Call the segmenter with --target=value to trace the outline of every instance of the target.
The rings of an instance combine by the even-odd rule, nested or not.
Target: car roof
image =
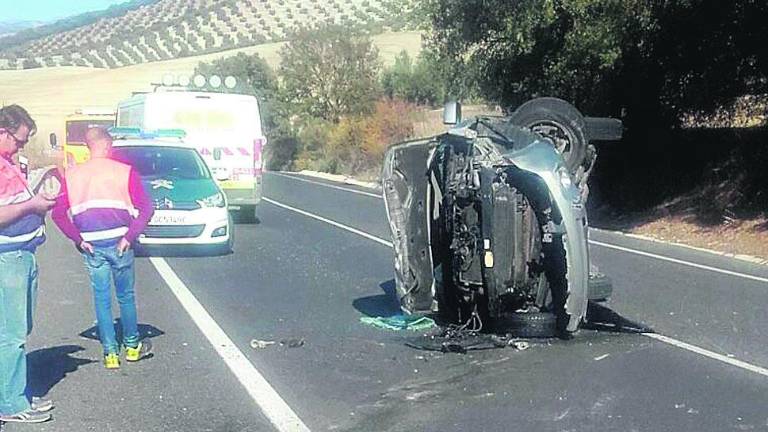
[[[194,147],[190,144],[185,142],[177,138],[161,138],[143,139],[132,138],[128,139],[113,139],[113,147],[130,147],[141,146],[164,147],[181,148],[194,150]]]

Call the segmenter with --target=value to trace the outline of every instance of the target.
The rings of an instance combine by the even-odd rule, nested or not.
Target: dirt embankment
[[[736,255],[751,255],[768,260],[768,148],[768,127],[744,128],[695,128],[669,131],[649,130],[619,143],[599,146],[599,164],[595,171],[592,183],[593,194],[590,199],[592,225],[641,234],[656,238],[705,248]]]

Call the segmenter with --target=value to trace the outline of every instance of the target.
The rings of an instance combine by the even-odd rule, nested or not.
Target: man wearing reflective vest
[[[13,156],[28,142],[29,138],[36,130],[36,125],[27,112],[17,104],[0,108],[0,422],[36,423],[49,420],[51,416],[46,412],[54,407],[50,401],[33,400],[29,396],[27,388],[27,365],[25,349],[26,339],[32,328],[32,318],[38,283],[38,270],[34,251],[45,241],[44,222],[45,213],[54,205],[54,201],[41,194],[33,195],[19,169],[13,162]]]
[[[64,186],[52,215],[56,224],[69,239],[73,240],[83,255],[91,282],[99,336],[104,352],[104,366],[109,369],[119,368],[120,345],[116,339],[111,308],[111,282],[114,281],[123,333],[122,344],[125,348],[125,360],[137,361],[147,355],[152,348],[149,340],[140,340],[138,329],[134,290],[134,256],[131,244],[145,228],[153,213],[153,208],[138,175],[130,166],[109,158],[112,142],[110,135],[103,128],[89,128],[86,133],[86,142],[91,158],[85,163],[69,168],[66,172]]]

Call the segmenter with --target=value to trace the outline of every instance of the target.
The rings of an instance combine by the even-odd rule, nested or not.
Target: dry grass
[[[53,131],[60,139],[64,132],[64,117],[83,107],[115,107],[119,101],[128,98],[134,91],[150,91],[152,82],[159,82],[164,73],[191,74],[199,62],[235,55],[240,52],[260,54],[273,68],[279,64],[279,53],[282,43],[273,43],[205,55],[136,65],[113,69],[98,69],[79,67],[61,67],[37,69],[0,71],[0,105],[19,104],[27,108],[38,124],[39,132],[30,142],[25,150],[33,165],[49,164],[57,158],[48,145],[48,135]],[[417,32],[383,33],[372,38],[379,49],[383,64],[393,64],[395,55],[404,49],[414,58],[421,48],[421,35]]]
[[[768,220],[761,218],[752,220],[738,221],[713,227],[704,227],[680,217],[666,217],[645,224],[631,230],[631,232],[660,240],[683,244],[717,251],[732,255],[746,255],[756,257],[768,261]]]

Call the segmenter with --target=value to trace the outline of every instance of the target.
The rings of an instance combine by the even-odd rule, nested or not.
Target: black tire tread
[[[556,336],[556,318],[553,313],[545,312],[528,312],[526,313],[517,312],[506,314],[501,317],[496,318],[496,326],[497,330],[511,335],[516,337],[529,338],[548,338]]]

